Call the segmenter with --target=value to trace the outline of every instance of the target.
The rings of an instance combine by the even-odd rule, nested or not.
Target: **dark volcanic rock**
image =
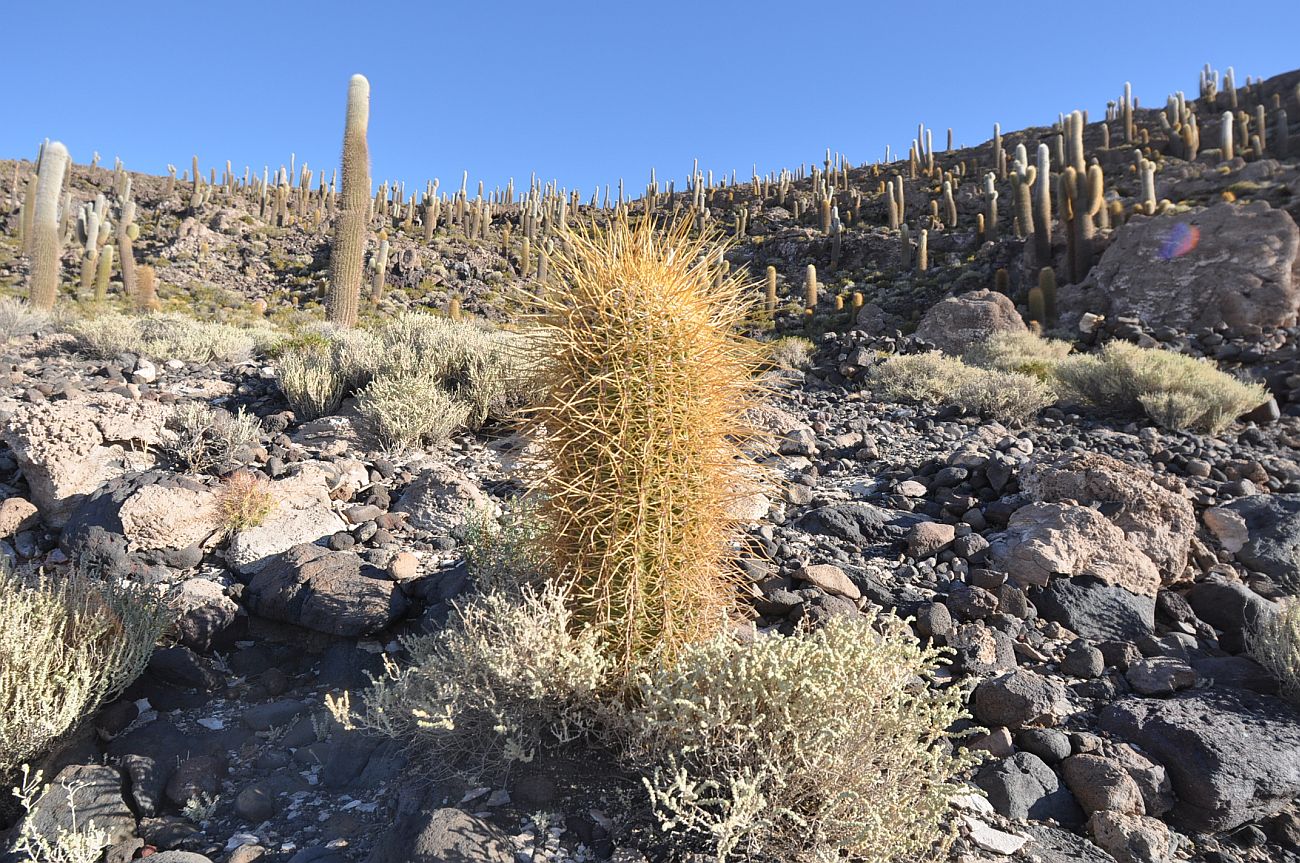
[[[391,624],[406,610],[407,602],[395,582],[388,580],[382,571],[362,563],[355,554],[333,551],[311,544],[302,544],[292,548],[255,575],[244,594],[250,611],[264,617],[335,635],[354,636],[376,632]]]
[[[1254,495],[1234,501],[1226,507],[1241,514],[1246,521],[1249,539],[1237,554],[1237,558],[1252,569],[1265,573],[1277,584],[1293,595],[1300,592],[1300,494],[1281,494],[1277,495]]]
[[[1031,600],[1044,619],[1057,622],[1086,639],[1094,641],[1133,641],[1154,631],[1155,597],[1138,596],[1118,586],[1107,585],[1086,576],[1072,579],[1057,578],[1042,590],[1031,596]]]

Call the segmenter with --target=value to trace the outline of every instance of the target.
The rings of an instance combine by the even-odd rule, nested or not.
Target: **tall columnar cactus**
[[[999,193],[996,188],[996,176],[992,171],[985,174],[984,190],[987,212],[987,217],[985,222],[986,234],[988,238],[997,238],[997,227],[999,215],[998,206]]]
[[[922,229],[919,233],[919,237],[917,251],[917,271],[924,272],[928,270],[928,229]]]
[[[1234,116],[1231,110],[1222,112],[1220,126],[1220,152],[1222,161],[1228,161],[1234,158]]]
[[[1010,176],[1015,200],[1017,238],[1024,239],[1033,231],[1033,208],[1032,189],[1037,176],[1037,168],[1027,162],[1027,152],[1021,143],[1017,148],[1012,172]]]
[[[1124,136],[1124,140],[1126,144],[1136,144],[1134,130],[1132,91],[1130,82],[1125,82],[1124,89],[1124,95],[1121,106],[1122,110],[1122,117]]]
[[[95,275],[94,292],[94,301],[101,304],[106,299],[114,260],[114,247],[111,243],[104,246],[99,256]]]
[[[57,141],[48,145],[44,150],[36,186],[32,222],[31,265],[29,289],[29,300],[34,309],[51,310],[56,300],[60,278],[62,245],[59,228],[59,204],[65,172],[70,161],[66,146]]]
[[[369,111],[369,82],[364,76],[357,74],[350,81],[347,103],[342,162],[342,193],[331,252],[330,289],[327,303],[330,321],[338,326],[351,327],[356,325],[364,264],[363,257],[370,204],[370,182],[367,134]]]
[[[1071,165],[1060,175],[1061,193],[1060,205],[1062,220],[1066,227],[1071,284],[1079,284],[1087,274],[1093,263],[1092,240],[1095,229],[1093,220],[1103,203],[1104,178],[1100,165],[1095,164],[1090,167],[1085,175],[1080,175]]]
[[[1155,215],[1158,206],[1155,189],[1154,174],[1154,164],[1141,155],[1140,151],[1135,151],[1138,170],[1140,175],[1142,190],[1142,200],[1137,206],[1138,211],[1148,215]]]
[[[1034,259],[1035,264],[1041,267],[1050,265],[1052,261],[1052,202],[1050,172],[1050,151],[1047,144],[1040,143],[1038,150],[1037,178],[1035,191],[1037,200],[1033,213]]]
[[[948,229],[955,229],[957,221],[957,209],[953,193],[952,182],[945,180],[942,184],[942,196],[943,200],[944,224]]]
[[[805,307],[808,314],[814,313],[818,303],[818,285],[816,267],[812,264],[808,264],[806,268],[805,285]]]
[[[376,305],[382,299],[384,290],[389,256],[389,241],[385,231],[380,232],[380,244],[372,260],[371,266],[372,272],[372,281],[371,302]]]
[[[1081,174],[1086,172],[1086,163],[1083,140],[1083,135],[1085,124],[1082,112],[1075,110],[1065,117],[1065,123],[1066,163]]]
[[[765,309],[766,313],[771,316],[775,315],[777,307],[777,271],[775,266],[768,265],[766,270]]]

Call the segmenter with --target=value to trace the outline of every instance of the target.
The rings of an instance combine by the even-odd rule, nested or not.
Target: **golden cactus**
[[[687,219],[665,233],[656,233],[648,219],[633,227],[624,214],[601,231],[574,232],[552,259],[556,277],[538,302],[548,350],[540,371],[550,390],[534,409],[544,545],[555,575],[567,585],[578,622],[596,626],[611,657],[626,668],[648,654],[670,659],[682,645],[716,635],[726,624],[736,598],[729,558],[736,499],[756,491],[755,473],[742,447],[755,436],[744,418],[757,393],[752,372],[761,359],[757,344],[736,335],[755,288],[734,277],[715,282],[709,238],[696,235]]]

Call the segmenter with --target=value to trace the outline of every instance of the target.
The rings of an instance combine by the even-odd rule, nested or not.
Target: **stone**
[[[335,635],[355,636],[375,633],[389,626],[406,611],[407,601],[395,582],[373,566],[363,565],[360,558],[349,552],[335,552],[312,544],[302,544],[293,547],[252,577],[243,595],[250,611],[264,617]]]
[[[184,733],[169,721],[161,719],[138,727],[114,739],[108,746],[108,754],[119,760],[128,779],[132,803],[143,816],[151,817],[159,813],[164,801],[164,791],[177,764],[195,752],[195,742],[192,736]]]
[[[799,455],[812,456],[816,454],[817,450],[815,433],[808,427],[801,426],[790,430],[782,437],[778,444],[778,453],[784,455]]]
[[[415,578],[419,573],[420,562],[416,555],[410,552],[404,551],[398,553],[389,564],[388,573],[393,580],[400,582],[409,581]]]
[[[40,797],[26,820],[26,829],[54,844],[61,832],[73,832],[93,820],[96,829],[106,832],[109,845],[116,845],[136,836],[135,818],[123,797],[123,782],[118,770],[111,766],[74,764],[64,767],[54,777],[43,777],[50,790]]]
[[[1300,281],[1297,277],[1297,250],[1300,245],[1300,231],[1289,214],[1261,200],[1244,203],[1219,203],[1189,212],[1131,219],[1116,230],[1113,240],[1087,278],[1079,285],[1061,293],[1062,318],[1068,323],[1087,310],[1110,318],[1132,315],[1152,327],[1167,326],[1183,332],[1226,324],[1230,333],[1246,335],[1259,330],[1295,325],[1300,304]],[[1170,259],[1162,253],[1172,229],[1180,223],[1197,227],[1200,241],[1190,253]]]
[[[1220,574],[1213,573],[1206,578],[1194,584],[1186,597],[1197,618],[1224,632],[1240,632],[1256,625],[1267,616],[1276,612],[1276,606],[1241,582],[1231,580]]]
[[[165,791],[167,798],[178,807],[183,806],[189,801],[215,798],[219,788],[220,779],[225,770],[223,761],[213,756],[203,755],[187,759],[179,764],[169,779]]]
[[[1268,670],[1254,660],[1244,656],[1225,656],[1223,657],[1206,657],[1192,660],[1191,665],[1200,679],[1205,680],[1209,685],[1247,689],[1264,694],[1277,694],[1279,687],[1278,681]]]
[[[220,584],[207,578],[194,577],[186,580],[179,585],[172,600],[176,615],[176,632],[183,645],[201,653],[207,652],[211,647],[215,638],[234,622],[238,614],[238,605],[226,595]]]
[[[1283,809],[1300,791],[1300,714],[1279,699],[1241,689],[1198,689],[1163,699],[1128,698],[1104,708],[1099,717],[1099,727],[1112,736],[1132,743],[1166,768],[1177,800],[1171,811],[1175,825],[1200,832],[1230,830]]]
[[[412,814],[395,830],[388,831],[380,840],[366,863],[516,863],[511,840],[495,826],[475,816],[454,808],[437,808]]]
[[[216,493],[209,489],[177,485],[148,484],[142,487],[121,504],[118,513],[123,535],[136,547],[146,549],[180,548],[204,542],[221,528]]]
[[[1202,519],[1207,528],[1212,532],[1226,551],[1234,555],[1243,548],[1249,539],[1249,531],[1244,517],[1239,511],[1225,507],[1211,507],[1202,512]]]
[[[1054,770],[1030,752],[1019,752],[1009,757],[985,763],[975,775],[974,783],[986,792],[990,803],[999,814],[1015,820],[1033,819],[1039,821],[1051,819],[1070,827],[1081,825],[1084,820],[1083,812]]]
[[[471,481],[455,470],[444,465],[436,464],[422,470],[403,492],[390,511],[407,513],[409,522],[413,527],[439,535],[448,535],[461,524],[468,512],[483,511],[494,517],[500,514],[499,508]]]
[[[1117,586],[1137,595],[1154,597],[1160,585],[1160,575],[1155,565],[1135,546],[1130,543],[1121,530],[1097,511],[1088,507],[1058,503],[1033,503],[1015,510],[1004,533],[992,543],[993,558],[1018,584],[1044,586],[1054,579],[1062,577],[1088,576],[1108,585]]]
[[[796,526],[808,532],[825,535],[841,539],[860,547],[864,553],[894,548],[902,545],[910,529],[917,524],[929,520],[925,516],[883,508],[870,504],[857,502],[832,504],[813,509],[802,516]]]
[[[1126,539],[1156,565],[1163,585],[1180,578],[1186,566],[1191,539],[1196,529],[1195,514],[1189,501],[1182,493],[1181,482],[1167,475],[1160,479],[1175,485],[1171,489],[1158,482],[1155,474],[1102,453],[1069,453],[1059,458],[1032,462],[1021,478],[1022,489],[1039,501],[1050,502],[1072,501],[1085,505],[1101,505],[1110,521],[1122,530]]]
[[[1072,753],[1068,735],[1058,729],[1048,728],[1026,728],[1016,733],[1015,742],[1017,747],[1034,754],[1049,764],[1057,764]]]
[[[1088,840],[1065,830],[1047,825],[1030,823],[1024,826],[1023,830],[1030,838],[1026,857],[1034,863],[1117,863],[1113,857]]]
[[[9,537],[20,531],[34,526],[39,521],[39,512],[36,506],[24,498],[18,497],[9,497],[0,503],[0,537]]]
[[[913,526],[909,531],[907,537],[908,551],[911,556],[920,559],[932,557],[950,546],[955,538],[955,529],[953,525],[936,522],[922,522]]]
[[[242,575],[251,575],[260,571],[279,555],[300,544],[318,542],[348,527],[332,508],[327,477],[323,470],[313,465],[300,468],[298,474],[270,483],[270,492],[275,504],[261,525],[239,531],[231,537],[226,550],[226,561]]]
[[[917,338],[934,345],[946,354],[961,355],[973,345],[986,341],[993,336],[1002,333],[1022,333],[1027,331],[1026,325],[1011,299],[1002,293],[981,289],[942,300],[926,311],[914,332]]]
[[[840,567],[827,564],[820,564],[802,567],[796,574],[796,578],[810,583],[830,594],[838,596],[843,596],[853,600],[861,598],[861,591]]]
[[[1061,663],[1061,670],[1070,676],[1086,679],[1093,679],[1100,676],[1103,672],[1105,667],[1104,655],[1100,649],[1086,643],[1078,643],[1070,647],[1066,652]]]
[[[1112,856],[1117,863],[1168,863],[1172,858],[1178,842],[1167,825],[1158,819],[1142,815],[1108,811],[1098,811],[1090,818],[1087,827],[1097,845]]]
[[[273,728],[285,726],[310,710],[310,705],[296,700],[280,700],[267,702],[250,707],[244,711],[241,718],[244,724],[252,731],[267,731]]]
[[[1072,579],[1058,578],[1030,598],[1040,616],[1049,621],[1057,622],[1079,636],[1094,642],[1113,641],[1134,641],[1153,632],[1155,623],[1155,597],[1136,595],[1121,587],[1107,584],[1086,576]]]
[[[962,815],[961,820],[967,830],[969,840],[980,849],[995,854],[1006,856],[1014,854],[1022,848],[1028,841],[1027,837],[994,828],[982,821],[967,815]]]
[[[1265,573],[1280,587],[1292,595],[1300,595],[1300,493],[1270,495],[1253,495],[1232,502],[1225,507],[1241,515],[1246,524],[1249,538],[1236,553],[1238,560],[1254,570]]]
[[[1066,688],[1057,680],[1026,669],[1017,669],[1008,673],[979,683],[972,694],[973,714],[980,723],[991,726],[1002,726],[1017,729],[1030,725],[1053,725],[1070,710]]]
[[[1132,663],[1126,671],[1126,679],[1137,693],[1148,696],[1168,695],[1195,685],[1198,679],[1195,670],[1183,660],[1172,657],[1154,657]]]
[[[1107,810],[1138,815],[1145,814],[1145,806],[1142,794],[1137,784],[1122,765],[1104,757],[1092,754],[1079,754],[1066,758],[1061,765],[1062,777],[1085,813],[1089,815],[1099,811]]]
[[[946,637],[947,646],[954,651],[953,662],[954,670],[973,675],[988,675],[997,674],[1015,668],[1016,660],[1013,642],[1007,634],[975,621],[959,626]]]

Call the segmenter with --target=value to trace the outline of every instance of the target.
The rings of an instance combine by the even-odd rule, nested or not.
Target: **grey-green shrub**
[[[385,447],[395,450],[407,449],[419,445],[444,443],[456,431],[465,427],[470,419],[471,405],[441,388],[434,379],[410,374],[378,375],[358,393],[357,410],[369,424],[376,437]]]
[[[1041,380],[1028,374],[980,368],[936,351],[919,354],[894,356],[873,368],[869,379],[874,388],[890,398],[959,406],[968,413],[992,416],[1003,421],[1022,422],[1056,400],[1051,388]]]

